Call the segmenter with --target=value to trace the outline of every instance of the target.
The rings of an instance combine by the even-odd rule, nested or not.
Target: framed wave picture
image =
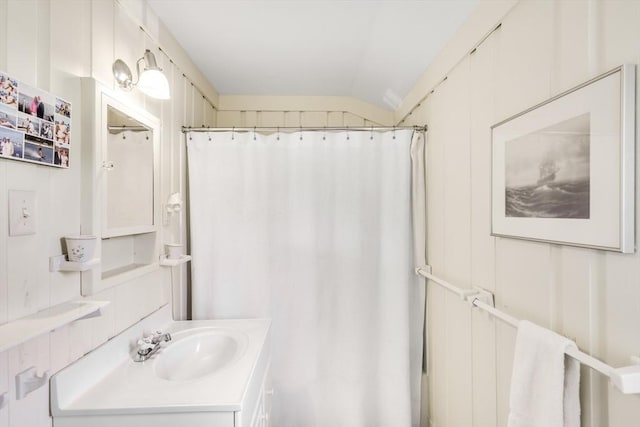
[[[623,65],[499,123],[492,127],[492,235],[631,253],[634,249],[635,153],[635,65]]]

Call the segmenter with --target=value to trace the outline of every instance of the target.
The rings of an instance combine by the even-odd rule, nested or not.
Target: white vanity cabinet
[[[270,323],[269,319],[170,321],[170,307],[166,306],[136,327],[124,332],[53,376],[51,382],[51,410],[54,427],[173,427],[178,426],[201,427],[269,427],[270,391],[269,371],[270,365],[269,331]],[[158,329],[175,337],[145,362],[134,362],[130,353],[141,336]]]

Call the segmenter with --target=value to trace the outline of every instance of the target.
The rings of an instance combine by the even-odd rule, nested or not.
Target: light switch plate
[[[29,191],[9,190],[9,236],[15,236],[36,234],[36,229],[35,217],[36,211],[36,191]]]

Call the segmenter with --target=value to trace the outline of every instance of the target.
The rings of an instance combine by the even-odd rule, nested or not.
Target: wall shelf
[[[10,322],[0,326],[0,353],[21,344],[31,339],[59,328],[77,320],[100,316],[102,308],[108,305],[111,302],[105,301],[80,300],[76,301],[67,302],[36,313],[32,315]]]
[[[138,269],[148,266],[146,264],[134,263],[129,264],[125,265],[119,267],[108,270],[103,271],[101,276],[103,281],[109,279],[135,271]]]
[[[53,256],[49,258],[49,271],[52,272],[61,271],[65,271],[80,272],[89,270],[94,268],[100,265],[100,258],[95,258],[85,262],[77,262],[67,261],[65,255],[59,255],[57,256]]]
[[[163,255],[160,258],[159,264],[162,266],[168,266],[173,267],[191,261],[192,258],[191,255],[183,255],[179,258],[175,259],[170,259]]]

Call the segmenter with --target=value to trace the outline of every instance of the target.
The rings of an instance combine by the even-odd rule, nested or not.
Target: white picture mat
[[[569,93],[495,126],[492,130],[493,149],[492,180],[492,234],[538,240],[619,250],[621,245],[621,183],[622,137],[621,133],[622,111],[622,69]],[[590,114],[590,219],[505,217],[505,147],[508,142],[586,113]]]

